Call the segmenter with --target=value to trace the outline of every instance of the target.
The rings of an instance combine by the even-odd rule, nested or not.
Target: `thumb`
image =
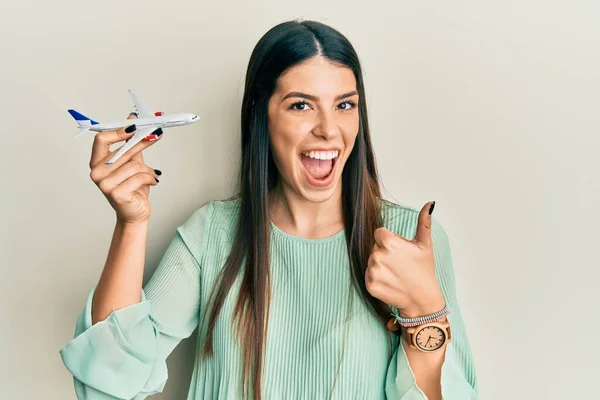
[[[431,247],[432,242],[431,233],[431,225],[432,219],[431,214],[433,211],[435,205],[435,201],[426,203],[424,207],[420,211],[418,219],[417,231],[414,240],[415,241],[427,248]]]

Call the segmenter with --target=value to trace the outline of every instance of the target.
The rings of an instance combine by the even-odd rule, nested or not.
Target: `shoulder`
[[[215,224],[226,225],[232,220],[235,221],[239,208],[239,198],[231,198],[224,200],[212,200],[208,201],[195,210],[195,211],[178,227],[190,232],[199,231],[207,229],[207,225]]]
[[[411,240],[415,237],[417,228],[420,209],[407,205],[401,205],[385,199],[379,199],[380,210],[382,218],[383,226],[387,229],[400,235],[409,240]],[[432,239],[440,244],[448,241],[446,232],[442,224],[437,218],[434,213],[432,216]]]
[[[226,242],[231,241],[236,223],[239,210],[239,198],[236,197],[223,200],[211,200],[204,203],[189,215],[185,221],[176,228],[182,238],[189,248],[199,251],[204,248],[211,242]]]

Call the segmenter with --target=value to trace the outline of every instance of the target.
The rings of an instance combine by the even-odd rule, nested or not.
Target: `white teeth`
[[[337,157],[339,153],[340,152],[336,150],[336,151],[323,152],[317,151],[303,152],[302,154],[308,157],[323,160],[330,160]]]

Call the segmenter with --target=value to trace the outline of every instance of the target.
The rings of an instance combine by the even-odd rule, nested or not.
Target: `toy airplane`
[[[74,137],[78,137],[89,130],[97,132],[115,130],[135,123],[137,129],[133,137],[130,138],[106,164],[111,164],[118,160],[123,154],[159,127],[164,128],[187,125],[198,121],[199,117],[191,113],[181,113],[164,115],[162,111],[153,112],[146,106],[132,90],[129,90],[133,100],[138,117],[134,120],[130,119],[101,123],[87,117],[73,109],[67,110],[79,124],[79,131]]]

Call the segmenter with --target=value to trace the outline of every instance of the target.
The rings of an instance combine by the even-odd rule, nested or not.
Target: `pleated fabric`
[[[210,201],[198,209],[179,227],[149,282],[142,290],[142,301],[112,312],[105,320],[91,325],[91,302],[95,288],[91,288],[86,304],[77,319],[74,339],[59,351],[65,366],[73,376],[76,395],[80,400],[131,399],[140,400],[162,391],[169,380],[166,359],[181,340],[188,337],[198,328],[197,354],[187,399],[242,399],[241,346],[231,321],[241,282],[241,276],[235,281],[216,322],[213,338],[214,357],[202,361],[200,355],[206,335],[206,323],[199,326],[211,292],[231,250],[239,208],[239,199]],[[287,234],[270,221],[270,245],[272,292],[263,368],[262,395],[265,400],[296,399],[380,399],[423,400],[427,398],[416,382],[402,343],[396,335],[391,335],[367,307],[351,285],[351,274],[344,230],[326,238],[310,239]],[[474,362],[457,299],[454,274],[448,236],[438,220],[433,217],[432,231],[437,277],[450,312],[448,317],[453,337],[446,347],[441,381],[443,398],[447,400],[478,399]],[[419,210],[381,199],[380,204],[385,227],[408,239],[415,238]]]

